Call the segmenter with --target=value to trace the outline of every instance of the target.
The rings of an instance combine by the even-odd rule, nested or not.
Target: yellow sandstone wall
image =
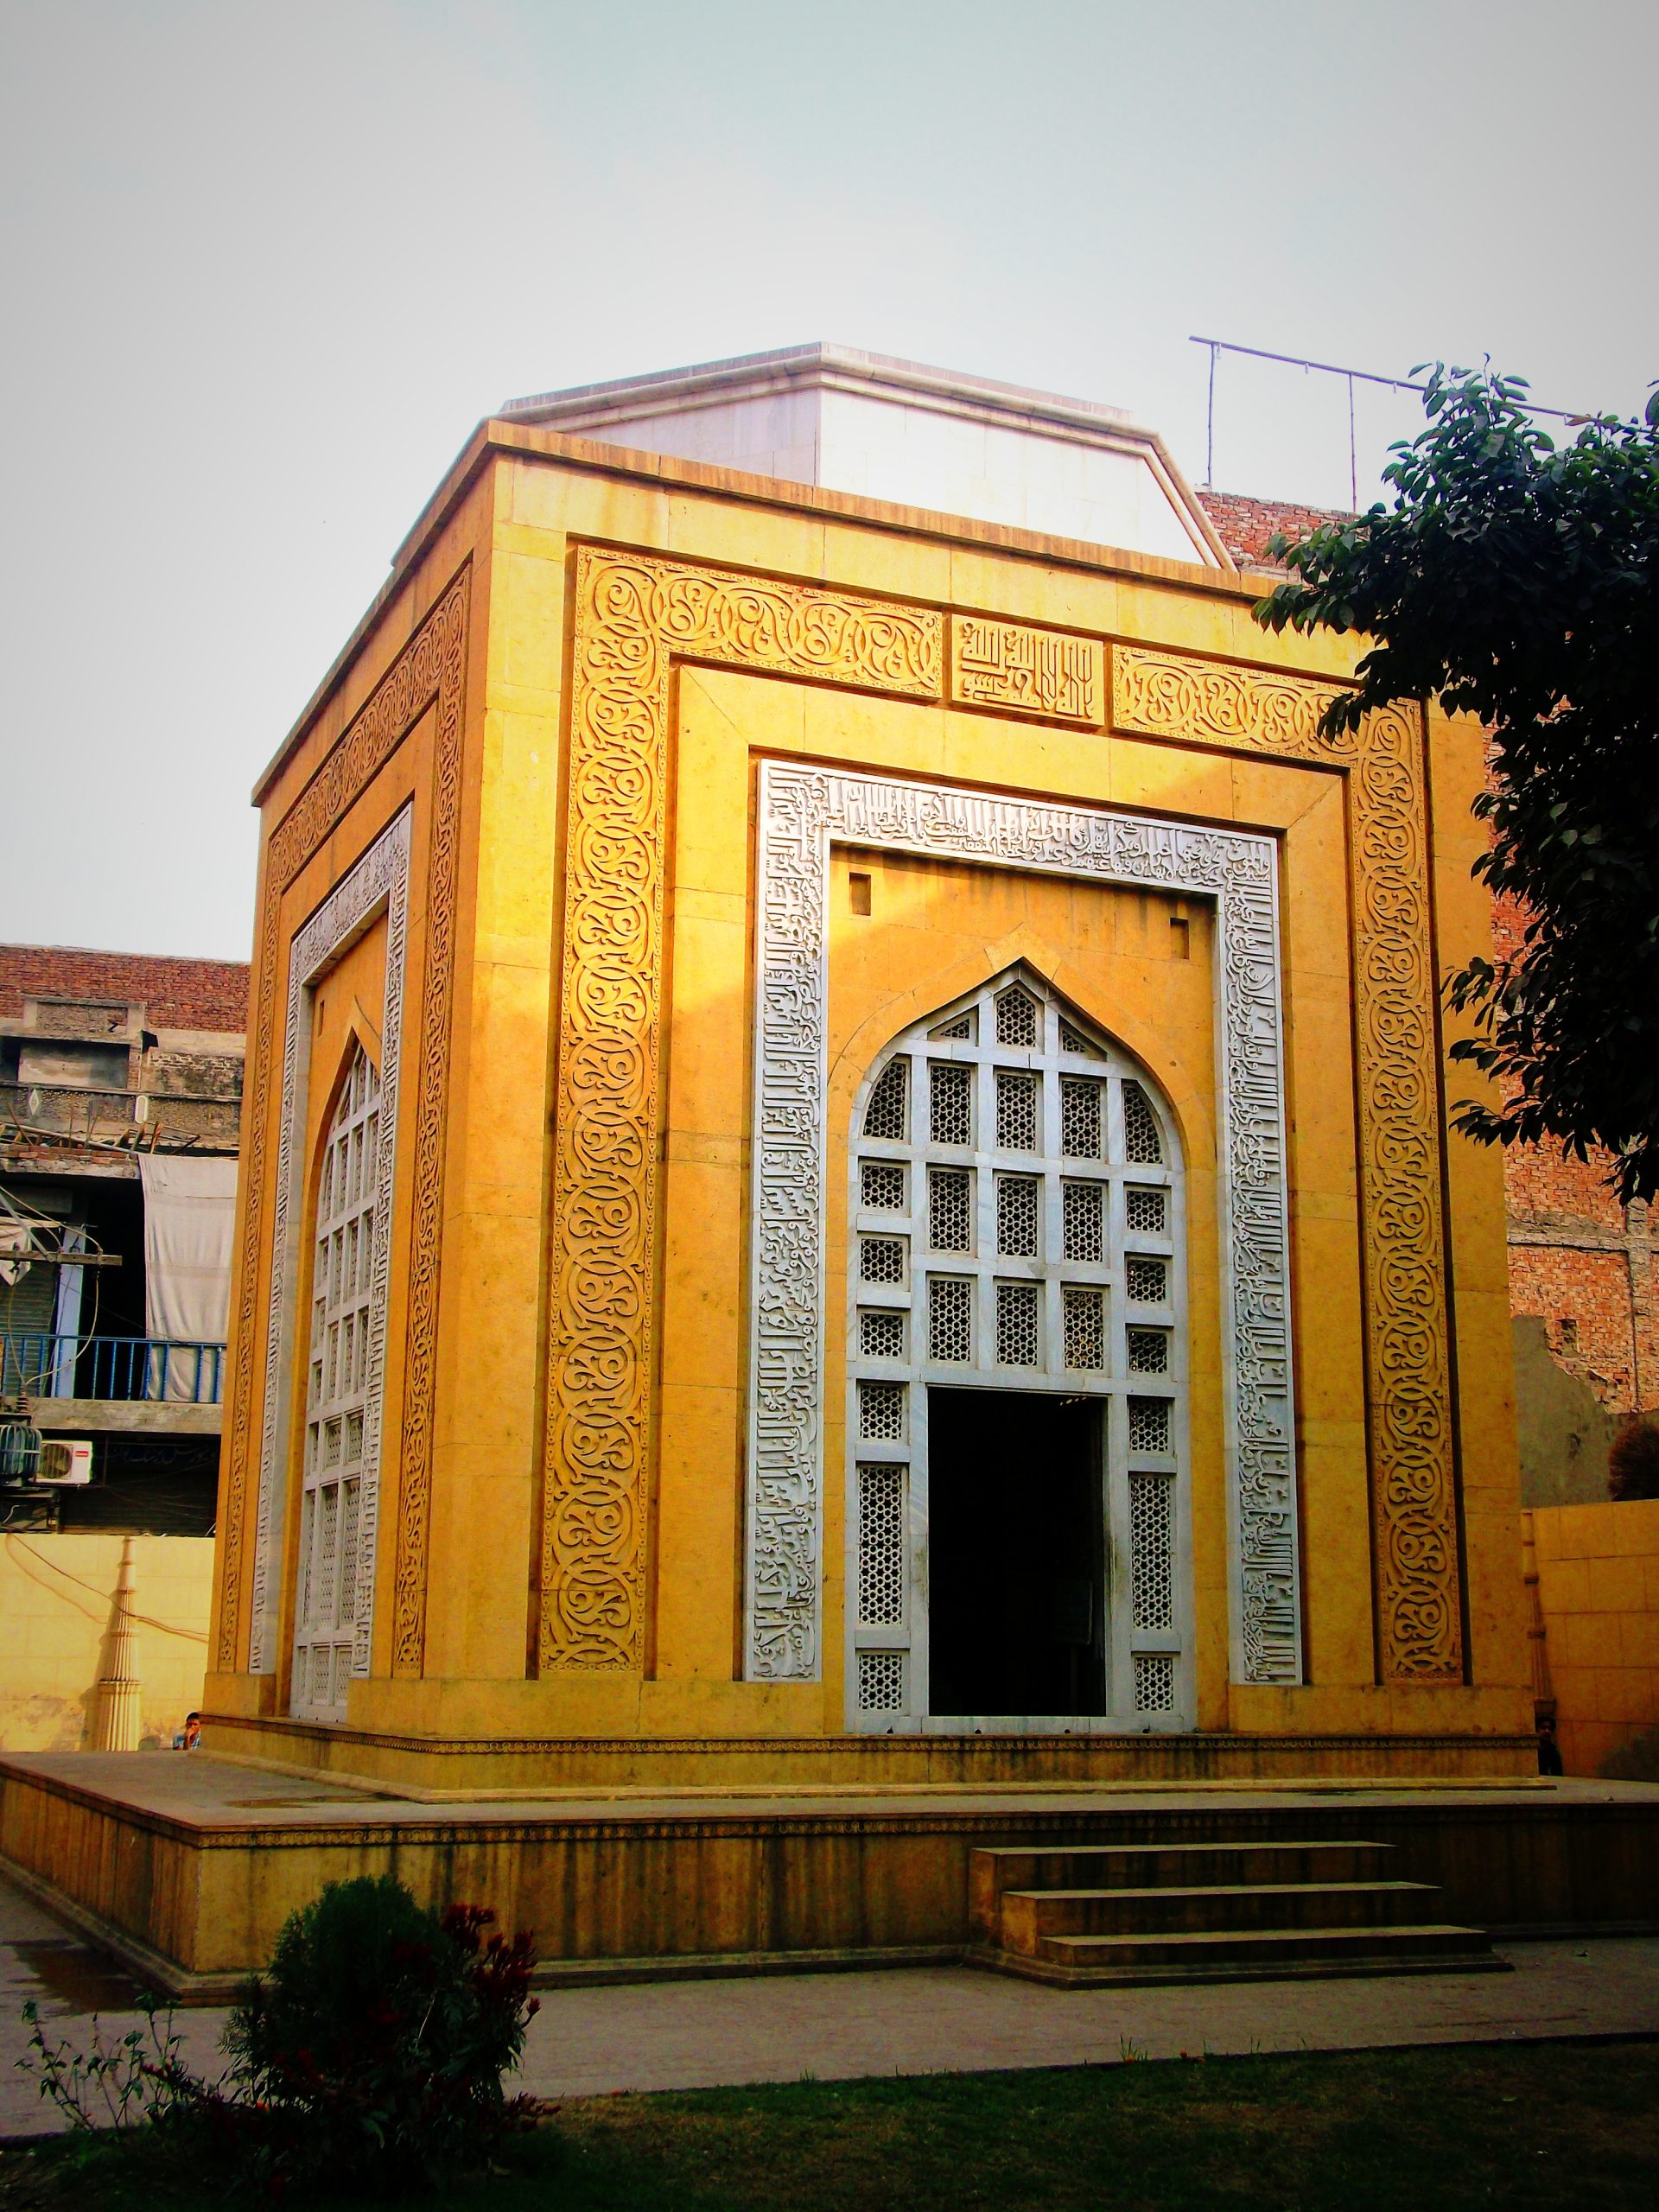
[[[1437,715],[1399,718],[1383,744],[1349,759],[1313,733],[1320,686],[1351,673],[1350,641],[1265,637],[1240,579],[924,518],[496,424],[476,441],[417,529],[385,594],[268,782],[255,992],[265,991],[244,1146],[275,1154],[286,941],[407,797],[416,802],[373,1678],[351,1688],[353,1728],[447,1736],[814,1736],[840,1732],[841,1388],[846,1127],[854,1089],[882,1044],[911,1020],[1023,957],[1144,1058],[1174,1103],[1188,1151],[1200,1725],[1262,1732],[1508,1732],[1528,1726],[1500,1162],[1448,1134],[1432,976],[1489,942],[1468,804],[1483,773],[1479,732]],[[1215,1281],[1215,1090],[1207,913],[1193,906],[1188,962],[1175,959],[1166,899],[873,854],[871,915],[851,915],[838,853],[832,898],[824,1681],[738,1682],[755,766],[764,755],[804,758],[1271,831],[1280,844],[1307,1684],[1294,1690],[1229,1686]],[[611,1588],[616,1663],[566,1663],[547,1620],[552,1508],[573,1494],[564,1445],[575,1365],[557,1350],[571,1262],[559,1246],[561,1147],[588,1125],[560,1058],[593,944],[566,944],[575,556],[581,546],[639,548],[649,601],[655,563],[925,610],[958,609],[1097,639],[1103,697],[1092,728],[1003,714],[813,677],[747,639],[735,585],[732,629],[678,655],[671,607],[613,645],[616,696],[583,726],[631,731],[664,715],[659,810],[662,1016],[649,1110],[612,1134],[642,1192],[656,1162],[651,1249],[635,1265],[633,1199],[614,1214],[618,1312],[648,1314],[648,1372],[637,1424],[595,1472],[591,1529],[627,1504],[641,1541]],[[234,1310],[212,1702],[247,1719],[286,1709],[286,1679],[244,1673],[272,1194],[255,1160]],[[1440,1536],[1462,1560],[1397,1636],[1374,1601],[1374,1560],[1413,1514],[1412,1452],[1425,1434],[1438,1461]],[[579,858],[616,887],[612,912],[580,922],[622,944],[653,929],[646,836]],[[1141,652],[1215,683],[1186,719],[1162,722],[1114,682],[1112,657]],[[1420,901],[1410,972],[1395,987],[1401,896]],[[1390,1301],[1399,1324],[1387,1345],[1367,1335]],[[1416,1022],[1415,1059],[1390,1042]]]
[[[0,1751],[74,1751],[86,1747],[96,1716],[96,1684],[103,1666],[124,1538],[118,1534],[4,1535],[0,1540]],[[188,1712],[201,1707],[214,1546],[210,1538],[144,1536],[135,1538],[137,1649],[144,1737],[168,1747]]]
[[[1548,1671],[1542,1688],[1556,1700],[1558,1739],[1567,1774],[1612,1773],[1659,1781],[1659,1499],[1533,1509],[1528,1516],[1535,1549]]]

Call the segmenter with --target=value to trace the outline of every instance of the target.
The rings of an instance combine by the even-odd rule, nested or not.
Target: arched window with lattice
[[[343,1720],[349,1679],[367,1669],[367,1636],[372,1598],[372,1516],[364,1511],[376,1441],[371,1401],[378,1403],[385,1321],[385,1281],[377,1280],[375,1260],[381,1190],[383,1133],[379,1074],[359,1043],[355,1047],[321,1142],[315,1190],[302,1475],[296,1565],[296,1624],[291,1709],[297,1717]]]
[[[1188,1512],[1185,1488],[1186,1351],[1183,1169],[1176,1124],[1149,1073],[1023,964],[912,1027],[881,1053],[859,1094],[850,1144],[848,1710],[851,1726],[866,1730],[1163,1728],[1192,1726]]]

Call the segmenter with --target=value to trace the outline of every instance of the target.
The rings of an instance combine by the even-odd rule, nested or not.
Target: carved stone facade
[[[402,1436],[395,1600],[395,1656],[400,1671],[419,1672],[423,1644],[444,1128],[457,892],[461,726],[471,574],[464,568],[447,588],[270,836],[264,856],[247,1089],[252,1095],[243,1151],[242,1243],[233,1293],[230,1414],[225,1451],[216,1657],[221,1670],[232,1671],[251,1647],[252,1620],[244,1621],[245,1553],[257,1540],[257,1515],[248,1510],[253,1409],[265,1399],[253,1381],[267,1342],[269,1256],[281,1248],[268,1178],[273,1052],[287,1058],[288,1039],[276,1018],[280,982],[290,963],[282,938],[283,895],[424,714],[435,709],[435,738],[426,893],[423,985],[416,1055],[414,1205]]]
[[[280,1128],[265,1335],[266,1363],[255,1525],[249,1671],[266,1675],[277,1666],[288,1465],[296,1391],[296,1344],[304,1339],[297,1285],[304,1236],[304,1135],[308,1085],[311,996],[342,953],[382,914],[386,918],[383,1064],[379,1071],[379,1143],[370,1270],[369,1330],[357,1526],[359,1556],[372,1563],[378,1538],[385,1328],[396,1154],[410,866],[410,813],[405,806],[296,934],[289,949]],[[370,1572],[362,1606],[356,1611],[350,1673],[359,1679],[370,1673],[373,1575]]]
[[[561,1062],[568,1104],[555,1166],[555,1249],[543,1532],[543,1665],[637,1666],[642,1631],[643,1535],[652,1321],[648,1281],[653,1239],[668,675],[676,657],[925,696],[938,693],[941,626],[936,616],[584,550],[578,557]],[[1119,647],[1114,656],[1114,727],[1329,765],[1348,773],[1357,866],[1357,991],[1378,1592],[1387,1671],[1407,1680],[1459,1680],[1462,1671],[1455,1468],[1449,1411],[1434,1005],[1426,878],[1427,851],[1420,737],[1403,712],[1376,717],[1357,738],[1325,740],[1316,727],[1329,687]],[[1240,1560],[1254,1598],[1236,1614],[1240,1679],[1294,1679],[1294,1521],[1284,1504],[1284,1442],[1268,1447],[1241,1462],[1241,1496],[1260,1492],[1275,1560]],[[1237,1370],[1278,1389],[1286,1352],[1281,1338]],[[779,1627],[787,1676],[817,1645]]]
[[[1371,717],[1358,734],[1325,737],[1317,722],[1332,692],[1325,686],[1120,647],[1114,655],[1114,727],[1327,764],[1344,772],[1354,856],[1354,973],[1375,1535],[1381,1650],[1388,1675],[1410,1681],[1461,1681],[1464,1667],[1455,1450],[1451,1410],[1439,1096],[1439,1033],[1428,880],[1430,858],[1421,725],[1402,709]]]
[[[656,1229],[669,678],[676,658],[934,699],[942,690],[943,618],[930,611],[875,605],[812,589],[582,549],[576,563],[560,1071],[563,1103],[555,1160],[542,1556],[542,1667],[638,1667],[644,1629],[645,1504],[653,1348],[652,1280]]]
[[[1096,728],[1101,726],[1105,711],[1104,649],[1098,640],[957,615],[951,624],[951,696],[960,702],[1045,719],[1074,721]]]
[[[448,1782],[416,1743],[440,1744],[461,1788],[562,1781],[768,1778],[986,1779],[991,1734],[1027,1779],[1129,1775],[1137,1739],[1388,1739],[1380,1771],[1418,1771],[1442,1732],[1502,1765],[1524,1695],[1504,1410],[1487,1317],[1506,1319],[1497,1163],[1449,1152],[1435,965],[1478,949],[1478,905],[1450,890],[1480,833],[1455,804],[1478,765],[1460,728],[1403,712],[1326,740],[1318,721],[1350,676],[1338,647],[1266,639],[1237,575],[1009,533],[499,423],[482,431],[352,650],[368,658],[347,714],[324,699],[268,779],[214,1644],[225,1704],[259,1757],[329,1731],[340,1769]],[[1018,1540],[995,1484],[1040,1448],[1017,1433],[1020,1397],[1109,1444],[1116,1502],[1086,1577],[1092,1667],[1115,1606],[1110,1686],[1093,1705],[929,1704],[932,1643],[855,1640],[861,1385],[897,1360],[912,1395],[938,1391],[937,1459],[873,1452],[869,1466],[933,1477],[957,1438],[987,1552]],[[293,1300],[308,1237],[307,991],[385,914],[385,1114],[394,1132],[377,1205],[378,1618],[358,1619],[348,1688],[295,1718],[279,1686],[293,1579],[283,1484],[302,1375]],[[1014,977],[1043,1011],[1027,1075],[1047,1114],[1096,1081],[1106,1136],[1096,1156],[1042,1144],[938,1138],[950,1160],[864,1128],[858,1102],[894,1053],[931,1084],[938,1008],[977,1009],[957,1060],[991,1102],[1012,1077],[998,1021]],[[850,1289],[867,1165],[899,1175],[921,1275],[879,1299]],[[1166,1211],[1130,1224],[1129,1096],[1161,1120]],[[1174,1593],[1173,1624],[1130,1628],[1136,1541]],[[977,1211],[972,1243],[935,1244],[931,1192],[947,1170]],[[932,1353],[932,1281],[950,1276],[976,1352]],[[1086,1184],[1107,1230],[1100,1258],[1065,1245],[1066,1207]],[[903,1535],[909,1617],[931,1596],[929,1524]],[[1185,1361],[1135,1368],[1128,1307]],[[1032,1358],[1003,1357],[1003,1309],[1038,1317]],[[1000,1242],[1004,1194],[1039,1222],[1029,1247]],[[899,1526],[903,1482],[872,1480],[868,1508]],[[1002,1392],[988,1444],[970,1389]],[[882,1751],[901,1711],[912,1750]]]
[[[1301,1677],[1275,865],[1271,841],[1259,836],[768,762],[760,770],[756,977],[747,1667],[753,1679],[814,1679],[821,1665],[823,1329],[828,860],[831,841],[1188,893],[1217,903],[1216,971],[1225,1116],[1222,1137],[1223,1236],[1230,1309],[1224,1335],[1233,1548],[1237,1566],[1230,1601],[1236,1679],[1293,1684]]]

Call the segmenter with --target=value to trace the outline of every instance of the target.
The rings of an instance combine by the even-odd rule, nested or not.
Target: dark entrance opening
[[[928,1392],[929,1632],[930,1710],[934,1715],[1090,1716],[1104,1713],[1106,1647],[1102,1408],[1097,1402],[1029,1393],[931,1388]]]

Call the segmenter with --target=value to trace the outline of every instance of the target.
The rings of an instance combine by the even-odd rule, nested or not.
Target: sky
[[[251,943],[256,824],[248,793],[385,575],[391,554],[475,423],[513,395],[822,339],[1122,405],[1162,431],[1194,482],[1205,477],[1207,356],[1192,334],[1402,377],[1424,359],[1492,360],[1556,407],[1635,410],[1659,371],[1659,293],[1650,270],[1659,8],[1618,0],[1352,0],[1343,9],[935,0],[0,0],[0,940],[245,958]],[[1346,391],[1337,380],[1224,358],[1217,379],[1213,477],[1218,488],[1346,504]],[[1360,401],[1362,499],[1416,403],[1378,392]]]

